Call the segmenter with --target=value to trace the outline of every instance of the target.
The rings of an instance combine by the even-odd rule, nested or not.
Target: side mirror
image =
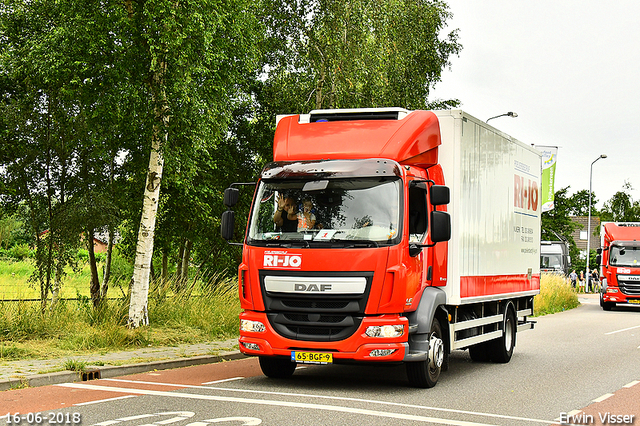
[[[430,233],[431,241],[435,243],[440,242],[447,241],[451,239],[451,220],[450,215],[446,212],[436,211],[431,212],[431,228]],[[447,195],[448,193],[448,188],[443,187],[447,189]]]
[[[223,202],[226,207],[230,208],[234,206],[238,203],[239,199],[239,189],[230,187],[225,189]]]
[[[602,254],[602,250],[603,252],[602,248],[598,248],[597,250],[596,248],[596,252],[598,255]]]
[[[223,212],[221,220],[221,237],[228,241],[232,239],[234,235],[235,221],[235,212],[231,210]],[[226,190],[225,195],[226,197]]]
[[[450,200],[450,191],[447,186],[437,185],[433,185],[430,189],[430,198],[431,204],[436,206],[439,205],[444,205],[449,204]]]
[[[601,263],[602,258],[600,254],[598,254],[597,256],[596,254],[596,259],[595,259],[597,264],[600,265]]]

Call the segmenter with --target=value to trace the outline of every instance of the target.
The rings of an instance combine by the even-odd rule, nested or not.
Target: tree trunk
[[[113,248],[114,238],[114,233],[111,226],[109,226],[108,231],[108,242],[107,251],[105,259],[105,264],[103,277],[103,281],[101,291],[101,295],[102,299],[106,299],[107,295],[110,277],[111,271],[111,265]]]
[[[155,228],[164,160],[162,153],[162,147],[168,138],[169,109],[164,86],[164,78],[166,71],[166,63],[160,54],[154,53],[151,62],[156,69],[152,71],[151,91],[156,121],[153,126],[151,150],[144,194],[144,199],[137,243],[130,303],[128,318],[128,327],[133,328],[149,324],[148,315],[148,298],[150,265],[152,260]]]
[[[185,246],[185,248],[182,260],[182,275],[181,273],[183,283],[187,283],[186,282],[188,278],[188,273],[190,261],[190,255],[193,244],[192,240],[187,240]]]
[[[49,307],[49,311],[53,311],[57,305],[59,298],[60,291],[62,279],[63,271],[62,263],[58,262],[56,265],[56,269],[55,273],[54,282],[51,291],[51,303]]]
[[[96,308],[100,305],[101,299],[100,289],[100,285],[96,260],[95,254],[94,241],[94,230],[90,229],[85,232],[86,236],[89,259],[89,264],[91,273],[90,284],[90,294],[91,298],[94,308]]]
[[[136,328],[142,325],[148,325],[148,313],[147,309],[150,267],[153,252],[154,234],[163,165],[160,143],[160,128],[156,125],[154,130],[153,145],[151,152],[145,190],[143,207],[137,242],[129,314],[129,327]],[[166,141],[166,130],[163,129],[163,137]]]
[[[180,288],[182,284],[182,264],[184,255],[185,247],[185,241],[181,239],[176,266],[176,280],[175,285],[176,289]]]

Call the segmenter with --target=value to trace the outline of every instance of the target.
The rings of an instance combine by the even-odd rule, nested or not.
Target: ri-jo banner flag
[[[541,187],[542,205],[542,212],[551,211],[554,207],[554,193],[555,195],[554,187],[556,163],[558,147],[539,146],[535,146],[542,154],[542,183]]]

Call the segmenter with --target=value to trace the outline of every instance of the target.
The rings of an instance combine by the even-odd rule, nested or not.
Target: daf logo
[[[296,283],[294,286],[294,292],[329,292],[332,288],[332,284],[322,284],[318,286],[317,284],[303,284]]]

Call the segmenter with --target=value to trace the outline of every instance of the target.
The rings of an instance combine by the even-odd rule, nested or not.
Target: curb
[[[135,374],[158,370],[174,369],[197,365],[217,363],[219,362],[246,358],[247,357],[238,351],[232,351],[223,353],[219,355],[207,355],[184,358],[155,361],[144,363],[129,364],[120,366],[89,366],[84,372],[64,371],[27,376],[22,378],[13,378],[0,380],[0,391],[24,387],[36,387],[106,378],[130,375]]]

